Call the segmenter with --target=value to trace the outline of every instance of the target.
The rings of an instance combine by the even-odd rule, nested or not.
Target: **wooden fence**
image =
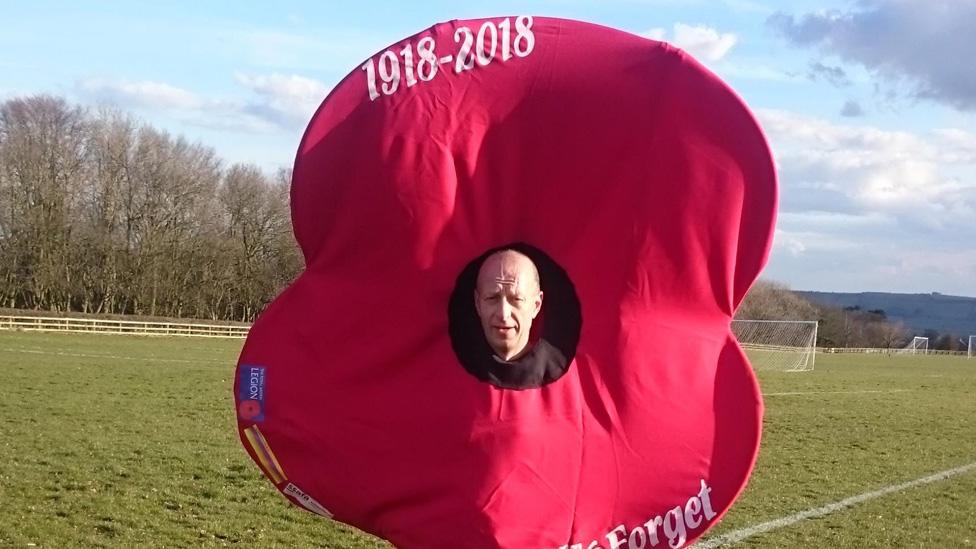
[[[30,331],[75,332],[118,334],[201,337],[220,338],[245,338],[251,326],[241,325],[222,325],[216,324],[137,321],[35,316],[0,316],[0,329]],[[829,348],[817,347],[816,352],[824,353],[912,354],[912,350],[873,348]],[[916,354],[967,356],[967,351],[926,350],[917,350]]]
[[[930,349],[918,349],[914,350],[910,349],[892,348],[831,348],[817,347],[817,353],[850,353],[873,354],[910,355],[916,354],[921,355],[943,355],[966,356],[968,351],[957,351]]]
[[[180,336],[222,338],[244,338],[248,334],[249,326],[231,325],[215,325],[195,323],[156,322],[79,318],[29,316],[0,316],[0,329],[30,331],[73,332],[162,336]]]

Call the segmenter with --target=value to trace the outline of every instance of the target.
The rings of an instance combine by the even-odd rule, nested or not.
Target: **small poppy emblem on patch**
[[[245,400],[240,402],[238,409],[238,415],[241,420],[249,421],[253,420],[262,414],[262,411],[260,402],[255,400]]]
[[[238,399],[238,416],[240,420],[259,422],[264,420],[265,374],[266,368],[262,366],[240,365],[238,369],[239,382]]]

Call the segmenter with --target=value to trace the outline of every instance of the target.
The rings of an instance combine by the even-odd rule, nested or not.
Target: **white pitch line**
[[[976,469],[976,461],[969,464],[939,472],[928,476],[854,496],[817,508],[813,508],[791,515],[734,531],[712,538],[703,541],[694,545],[694,549],[711,549],[738,542],[753,536],[792,525],[798,522],[813,518],[818,518],[872,499],[950,478]]]
[[[888,390],[865,390],[843,391],[820,391],[798,392],[787,392],[765,393],[762,396],[783,396],[806,395],[831,394],[866,394],[889,393],[906,392],[911,390],[909,389],[892,389]]]
[[[214,360],[208,359],[195,360],[170,358],[140,357],[112,355],[73,353],[49,351],[30,349],[4,348],[0,348],[0,351],[7,352],[14,352],[49,355],[74,357],[87,358],[99,358],[135,361],[166,362],[188,363],[195,364],[200,363],[229,364],[229,361]]]

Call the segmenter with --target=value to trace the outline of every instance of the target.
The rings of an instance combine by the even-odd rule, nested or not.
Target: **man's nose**
[[[511,316],[512,310],[512,306],[508,301],[503,299],[500,304],[499,308],[499,312],[502,318],[508,320]]]

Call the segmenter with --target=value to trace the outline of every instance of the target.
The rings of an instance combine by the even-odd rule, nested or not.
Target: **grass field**
[[[242,341],[118,336],[0,332],[0,547],[185,547],[216,546],[366,548],[387,546],[350,528],[315,517],[286,503],[247,458],[236,437],[231,391],[233,367]],[[844,355],[818,355],[816,371],[801,373],[760,372],[767,410],[760,458],[748,488],[713,536],[935,473],[976,462],[976,361],[955,357]],[[735,543],[731,547],[976,547],[976,469],[951,478],[876,498],[818,519],[807,520]]]

